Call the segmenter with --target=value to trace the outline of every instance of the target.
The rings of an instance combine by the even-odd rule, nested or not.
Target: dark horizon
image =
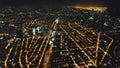
[[[0,5],[6,6],[9,5],[7,6],[11,5],[15,6],[18,5],[19,6],[24,5],[28,6],[26,5],[34,6],[39,5],[37,6],[45,5],[49,5],[53,6],[62,5],[60,6],[67,5],[77,5],[75,4],[80,5],[78,4],[85,5],[93,5],[100,6],[98,5],[103,6],[108,6],[110,2],[109,0],[45,0],[47,1],[43,0],[2,0],[0,3]]]
[[[109,11],[111,15],[120,16],[120,15],[119,11],[120,13],[119,1],[117,0],[115,1],[111,0],[4,0],[0,1],[0,6],[36,6],[41,7],[39,6],[46,7],[54,7],[69,6],[77,5],[88,6],[104,6],[108,7],[108,11]]]

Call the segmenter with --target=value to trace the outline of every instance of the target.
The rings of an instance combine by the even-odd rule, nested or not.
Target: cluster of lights
[[[72,8],[82,9],[91,10],[103,12],[104,11],[108,8],[106,7],[102,7],[90,6],[86,7],[88,6],[75,6]]]

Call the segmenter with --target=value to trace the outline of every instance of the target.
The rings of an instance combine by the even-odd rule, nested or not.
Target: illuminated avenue
[[[115,63],[111,63],[113,62],[113,57],[118,56],[115,58],[119,58],[118,54],[120,53],[118,49],[118,53],[115,48],[117,48],[117,46],[114,47],[112,53],[110,52],[113,46],[114,45],[120,41],[115,38],[112,36],[116,33],[117,35],[117,30],[113,30],[113,29],[117,29],[117,27],[109,28],[111,23],[108,22],[109,20],[110,22],[113,20],[108,16],[107,16],[106,12],[102,12],[91,10],[80,9],[74,8],[46,9],[42,9],[34,8],[34,10],[28,7],[15,9],[17,8],[14,7],[8,7],[10,8],[5,8],[1,9],[4,11],[0,11],[0,28],[4,29],[0,31],[0,68],[92,68],[102,68],[106,67],[108,68],[111,66],[116,67],[120,66],[118,64],[120,61],[116,61],[114,60]],[[7,25],[10,27],[2,28]],[[102,19],[104,16],[107,20]],[[12,14],[13,11],[16,14]],[[111,35],[109,34],[107,33],[111,33]],[[21,12],[18,11],[21,10]],[[103,23],[100,22],[105,22]]]

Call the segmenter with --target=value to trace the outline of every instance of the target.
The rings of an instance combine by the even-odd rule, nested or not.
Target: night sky
[[[49,5],[54,6],[61,5],[59,6],[68,5],[74,5],[78,4],[83,5],[105,5],[106,6],[110,4],[111,3],[110,0],[2,0],[0,3],[2,5],[33,5],[31,6],[38,5],[38,6],[45,5]]]

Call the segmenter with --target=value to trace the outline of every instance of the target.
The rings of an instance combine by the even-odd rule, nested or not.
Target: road
[[[72,66],[76,68],[80,68],[84,67],[89,68],[89,66],[97,67],[102,64],[103,64],[105,58],[108,54],[108,51],[110,47],[114,40],[115,39],[113,39],[105,34],[105,33],[95,31],[95,30],[87,26],[82,25],[76,22],[75,23],[67,22],[66,24],[62,23],[57,23],[60,22],[59,18],[55,18],[57,19],[51,24],[51,28],[48,31],[46,35],[42,36],[33,36],[26,38],[11,38],[5,47],[5,49],[7,53],[6,57],[4,61],[1,61],[0,65],[5,68],[7,68],[11,67],[12,68],[17,67],[24,68],[22,67],[29,68],[34,68],[32,67],[41,68],[39,67],[47,68],[51,68],[51,67],[55,68],[55,67],[59,68],[64,67],[68,68]],[[60,29],[61,31],[57,30]]]

